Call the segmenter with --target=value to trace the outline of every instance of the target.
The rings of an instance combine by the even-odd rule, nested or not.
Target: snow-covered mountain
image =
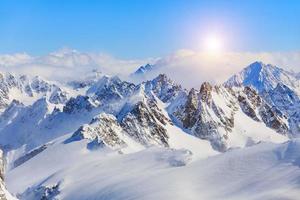
[[[85,89],[83,88],[87,89],[96,82],[103,76],[102,72],[97,70],[98,69],[93,69],[91,72],[87,73],[88,74],[79,80],[73,80],[68,82],[67,85],[73,89],[78,90]]]
[[[263,99],[271,106],[275,108],[285,115],[289,125],[290,133],[296,135],[300,134],[300,126],[299,124],[300,120],[299,115],[300,106],[299,102],[300,88],[300,81],[296,73],[290,72],[269,64],[267,65],[261,62],[255,62],[247,67],[237,74],[233,75],[229,80],[223,84],[227,87],[239,87],[250,86],[257,90]]]
[[[148,64],[138,67],[136,71],[135,71],[129,75],[129,80],[133,81],[131,82],[139,83],[146,80],[152,79],[159,75],[160,74],[159,70],[161,66],[157,63],[153,64],[149,64],[148,62]]]
[[[142,76],[147,74],[145,73],[148,73],[154,69],[155,69],[155,65],[152,65],[148,63],[149,64],[143,65],[145,66],[140,66],[135,72],[130,75],[133,76]]]
[[[20,199],[181,199],[199,199],[199,195],[206,199],[254,199],[279,197],[294,199],[299,183],[292,187],[292,173],[296,179],[300,177],[299,165],[297,152],[299,148],[297,137],[299,132],[299,81],[294,74],[273,66],[257,62],[232,77],[222,85],[215,85],[205,82],[198,88],[186,89],[163,74],[137,84],[122,80],[116,76],[107,76],[95,71],[81,80],[76,80],[65,83],[52,83],[39,77],[28,78],[24,76],[3,75],[1,86],[3,105],[0,117],[0,146],[4,152],[7,184],[8,191]],[[241,187],[263,180],[267,191],[251,193],[259,187],[248,187],[243,191]],[[286,176],[283,180],[280,175],[273,177],[268,169],[276,164],[274,171]],[[186,194],[178,189],[183,187],[191,191]],[[181,179],[180,183],[175,185],[174,179]],[[214,185],[218,188],[218,192],[214,191]],[[225,184],[231,177],[233,181]],[[142,68],[147,71],[151,66]],[[258,174],[265,174],[263,179]],[[279,181],[274,185],[269,182]],[[169,181],[174,183],[165,184]]]
[[[53,104],[62,104],[66,102],[68,97],[68,92],[66,91],[58,85],[44,80],[40,77],[36,76],[35,77],[31,77],[24,75],[20,76],[8,73],[0,73],[0,109],[1,111],[5,110],[13,100],[18,100],[24,104],[29,105],[38,99],[44,96]]]
[[[260,92],[267,91],[274,89],[277,85],[279,83],[283,84],[295,90],[300,94],[300,81],[297,77],[296,74],[282,69],[282,68],[277,67],[270,64],[265,64],[261,62],[254,62],[240,72],[234,75],[225,82],[225,85],[229,87],[238,86],[242,85],[245,86],[251,86]]]
[[[169,106],[169,112],[182,128],[186,129],[192,134],[199,138],[209,140],[214,148],[219,151],[225,151],[229,148],[236,147],[242,147],[255,144],[261,141],[271,141],[276,142],[285,141],[288,134],[288,126],[285,117],[261,98],[252,88],[246,87],[240,90],[234,90],[221,86],[213,86],[206,82],[201,85],[200,90],[192,89],[187,94],[180,97],[179,102],[175,102]]]

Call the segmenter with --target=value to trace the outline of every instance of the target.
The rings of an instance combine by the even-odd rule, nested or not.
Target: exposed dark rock
[[[57,195],[61,194],[60,193],[60,183],[58,183],[56,184],[47,186],[43,185],[39,185],[35,187],[31,187],[29,188],[23,193],[19,195],[18,194],[18,198],[23,199],[29,199],[48,200],[58,200]]]
[[[110,77],[104,76],[88,90],[88,93],[94,92],[95,97],[98,101],[102,102],[111,101],[116,101],[128,96],[132,95],[135,88],[135,85],[132,83],[124,81],[122,81],[117,77]]]
[[[1,151],[0,149],[0,200],[4,200],[11,199],[11,195],[9,193],[6,189],[5,184],[4,174],[5,166],[4,167],[5,163],[3,153],[2,149]]]
[[[260,108],[259,112],[261,116],[262,119],[267,126],[275,130],[279,133],[284,134],[288,134],[288,127],[285,123],[280,117],[277,113],[275,109],[274,111],[269,105],[265,104],[264,106]]]
[[[43,145],[33,150],[21,157],[15,160],[13,166],[14,168],[19,166],[21,165],[32,158],[40,153],[45,150],[48,146],[48,144],[44,144],[46,145]]]
[[[69,114],[74,112],[83,110],[90,111],[94,108],[94,106],[91,101],[91,99],[87,96],[82,96],[80,95],[75,98],[73,98],[73,97],[68,100],[66,104],[63,108],[63,112],[68,113],[70,113]]]
[[[122,130],[115,117],[111,115],[105,114],[103,113],[96,117],[92,119],[92,120],[88,125],[84,125],[82,126],[68,139],[64,142],[67,143],[83,139],[88,139],[94,143],[89,144],[89,148],[91,144],[96,145],[96,143],[103,146],[103,144],[104,144],[114,149],[124,147],[126,146],[126,143],[122,140],[118,134],[120,134]]]
[[[241,108],[243,112],[251,118],[256,121],[260,121],[256,114],[255,110],[253,109],[256,109],[252,107],[252,103],[251,105],[245,96],[243,96],[239,95],[238,98],[239,103]]]
[[[145,84],[145,88],[147,92],[151,91],[152,92],[162,101],[165,102],[169,102],[172,100],[174,100],[182,89],[181,86],[175,83],[164,74],[159,74],[157,77],[150,81],[147,81]]]
[[[189,128],[193,126],[196,123],[197,119],[197,118],[198,100],[196,92],[194,88],[192,88],[189,93],[187,99],[184,110],[184,116],[182,120],[183,126],[185,128]]]
[[[212,86],[209,84],[211,83],[205,82],[201,85],[200,89],[200,93],[199,94],[200,98],[203,102],[210,103],[212,98],[211,91],[212,93]]]
[[[153,113],[147,106],[146,104],[142,102],[138,102],[138,103],[134,105],[132,109],[125,115],[121,121],[121,125],[128,134],[134,138],[134,139],[142,144],[147,146],[147,145],[156,143],[164,146],[168,146],[168,138],[167,131],[163,126],[158,123],[159,121]],[[164,119],[159,119],[162,120]]]

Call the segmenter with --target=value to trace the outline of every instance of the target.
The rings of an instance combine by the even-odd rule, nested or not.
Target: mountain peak
[[[145,65],[141,66],[134,72],[130,75],[132,78],[136,78],[143,77],[150,72],[156,68],[155,65],[153,65],[148,63]]]
[[[252,63],[247,67],[244,69],[249,69],[257,71],[263,70],[262,69],[267,65],[260,61],[256,61]]]
[[[146,65],[142,66],[139,67],[139,68],[133,73],[137,75],[140,74],[145,74],[147,72],[152,70],[154,66],[155,65],[152,65],[148,63]]]
[[[159,98],[164,102],[170,101],[176,97],[182,89],[180,85],[176,84],[175,82],[168,78],[166,74],[159,74],[157,77],[150,81],[145,82],[145,87],[146,91],[150,91],[154,92],[157,96]]]
[[[251,86],[260,92],[268,91],[276,87],[278,83],[281,83],[295,89],[299,83],[297,83],[297,78],[290,72],[284,70],[276,66],[269,64],[265,64],[262,62],[256,61],[248,66],[238,73],[234,75],[229,79],[225,82],[225,86],[233,87],[232,86],[238,87],[241,86]]]
[[[159,74],[156,78],[152,79],[154,80],[162,82],[170,81],[167,76],[166,74]]]
[[[268,74],[272,73],[277,74],[285,70],[277,66],[271,64],[267,64],[260,61],[256,61],[252,63],[245,68],[244,69],[243,71],[251,71],[251,73],[258,73],[258,76],[260,72],[268,73]],[[290,73],[286,71],[284,71],[287,73]]]

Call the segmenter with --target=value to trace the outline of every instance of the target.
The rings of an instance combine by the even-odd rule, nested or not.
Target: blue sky
[[[249,52],[300,51],[300,0],[288,0],[284,1],[274,0],[228,0],[220,1],[208,0],[204,1],[182,0],[104,0],[95,1],[91,0],[18,0],[0,0],[0,53],[26,52],[35,55],[41,55],[65,47],[75,48],[81,51],[94,52],[105,52],[123,58],[135,58],[163,56],[179,49],[189,49],[196,50],[200,48],[202,38],[209,34],[216,33],[221,36],[224,43],[224,48],[228,51]]]

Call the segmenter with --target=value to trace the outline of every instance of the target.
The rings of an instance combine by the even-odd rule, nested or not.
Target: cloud
[[[0,55],[0,66],[12,66],[21,65],[26,63],[30,63],[34,58],[29,55],[25,53],[19,53],[10,55],[8,54]]]
[[[71,80],[83,78],[89,72],[96,69],[104,74],[121,76],[121,78],[125,78],[130,74],[135,71],[138,67],[147,63],[151,63],[155,65],[157,70],[147,76],[147,78],[152,78],[159,73],[165,73],[177,82],[182,84],[186,87],[199,87],[203,81],[208,81],[214,83],[221,83],[240,70],[255,61],[261,61],[282,67],[282,68],[299,72],[300,60],[300,52],[263,52],[259,53],[251,52],[226,52],[213,55],[208,53],[189,50],[180,50],[169,55],[161,58],[129,59],[119,59],[104,53],[85,53],[70,49],[65,48],[44,56],[37,57],[31,56],[25,53],[8,55],[0,55],[0,70],[10,72],[21,74],[39,75],[50,80]]]
[[[260,61],[278,66],[287,70],[291,70],[295,72],[299,72],[300,66],[300,52],[264,52],[260,53],[246,52],[227,52],[215,54],[201,52],[197,52],[189,50],[180,50],[172,54],[157,61],[156,66],[158,70],[154,73],[164,73],[168,74],[171,78],[187,87],[198,87],[204,81],[208,81],[214,83],[222,83],[235,73],[236,73],[255,61]]]
[[[138,67],[148,62],[154,62],[154,59],[129,60],[122,59],[118,59],[110,55],[102,53],[84,53],[72,49],[64,48],[54,52],[50,53],[47,55],[38,57],[34,57],[27,54],[0,55],[0,71],[11,72],[17,74],[38,75],[50,80],[61,81],[65,81],[84,78],[86,74],[96,69],[96,70],[108,75],[117,75],[123,77],[125,77]]]

